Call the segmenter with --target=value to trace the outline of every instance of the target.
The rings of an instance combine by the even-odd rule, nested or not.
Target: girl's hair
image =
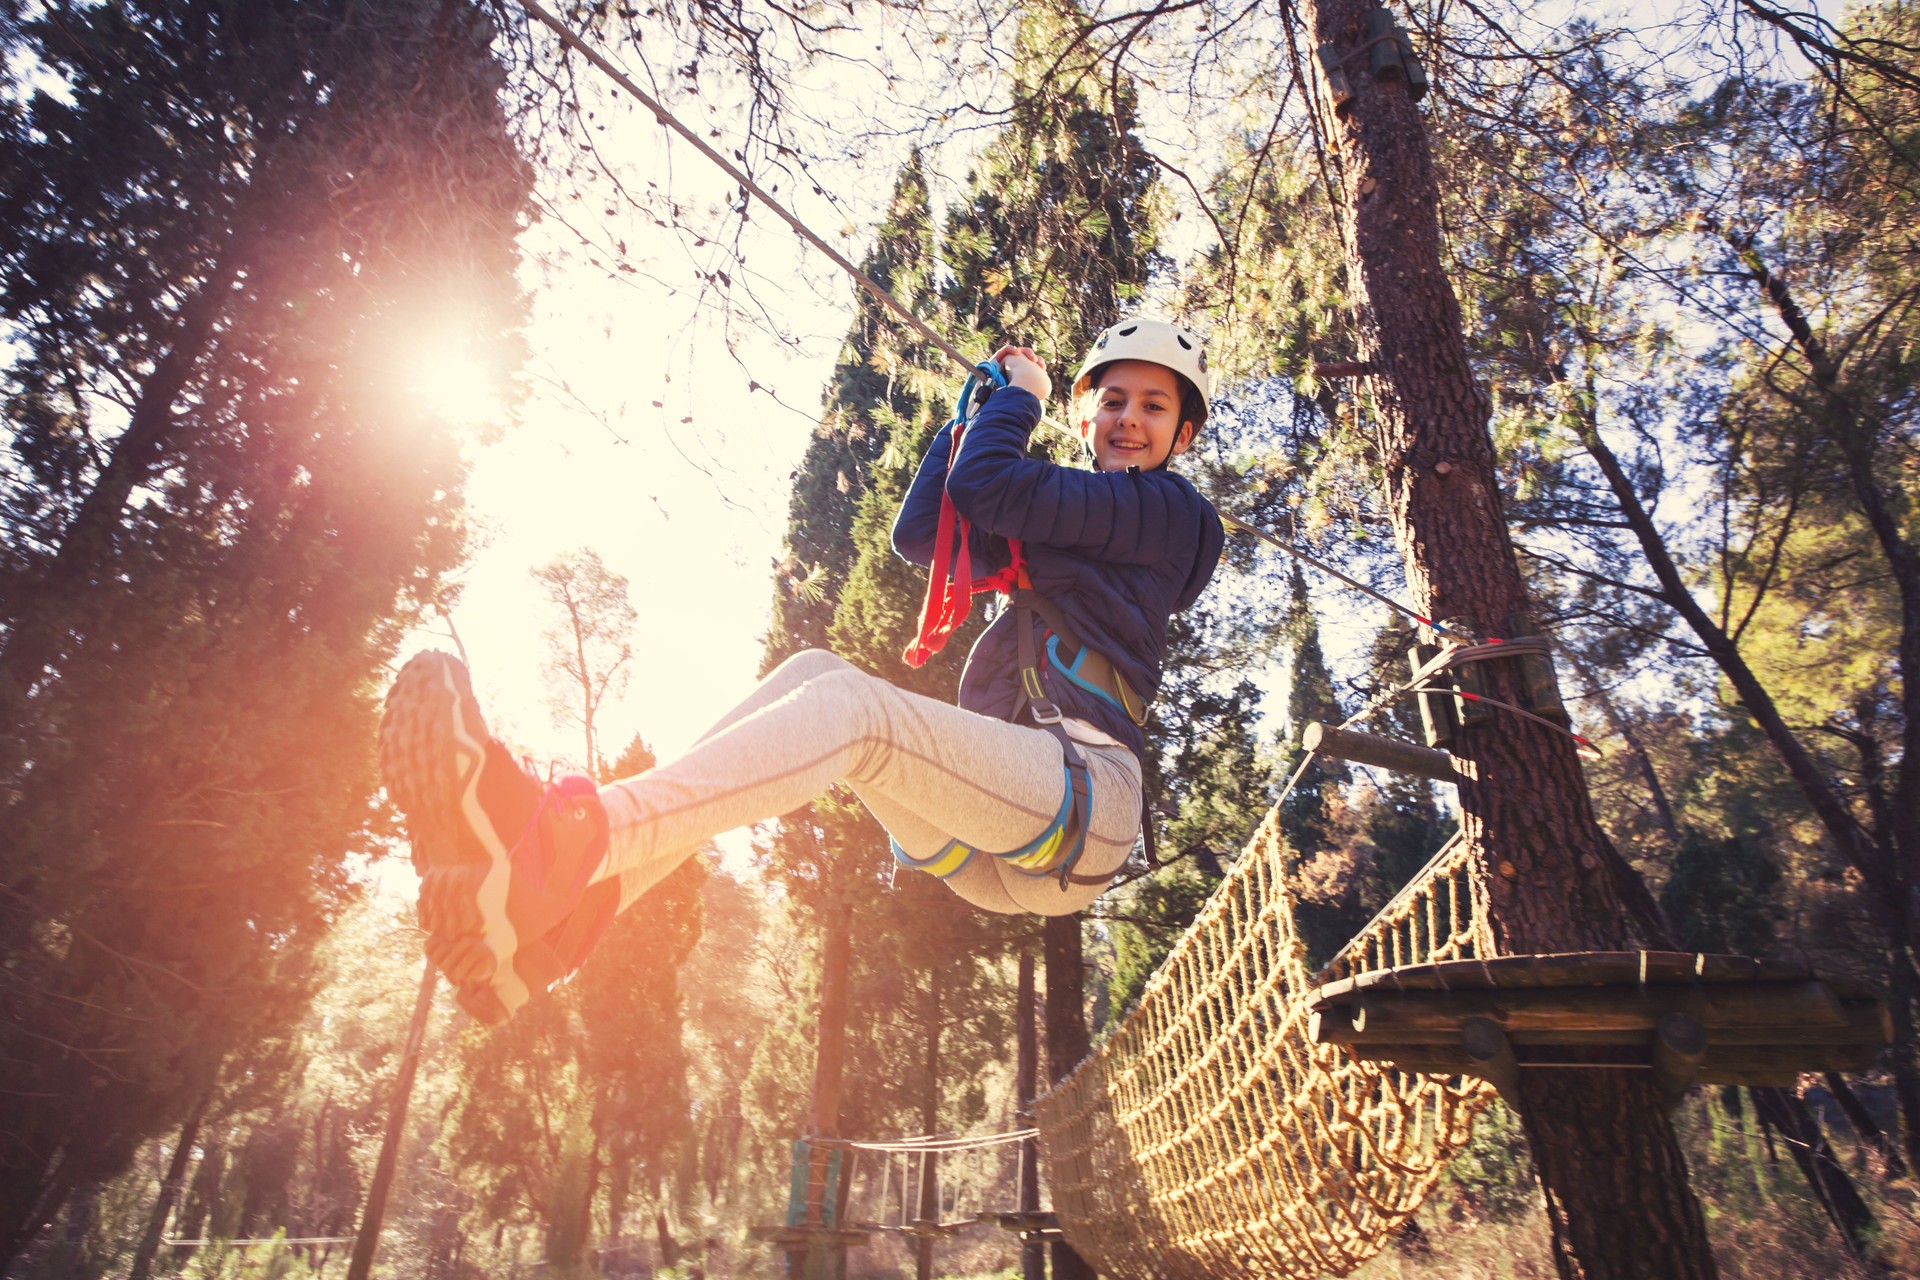
[[[1175,370],[1168,368],[1175,378],[1179,389],[1179,412],[1181,424],[1192,423],[1196,439],[1204,427],[1208,413],[1207,400],[1189,378]],[[1103,384],[1105,376],[1113,362],[1107,362],[1094,367],[1088,375],[1088,395],[1097,393]]]

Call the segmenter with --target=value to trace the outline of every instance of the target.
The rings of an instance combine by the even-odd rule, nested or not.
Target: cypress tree
[[[375,679],[461,550],[458,440],[381,359],[427,298],[459,298],[501,361],[513,358],[520,313],[514,240],[531,183],[500,107],[490,24],[470,9],[429,3],[212,5],[155,0],[113,6],[52,4],[0,23],[0,51],[36,75],[0,117],[0,306],[13,338],[0,384],[13,434],[0,476],[0,932],[0,1132],[0,1270],[73,1193],[122,1170],[144,1140],[178,1127],[228,1052],[284,1030],[311,990],[310,950],[349,893],[345,856],[369,837]]]

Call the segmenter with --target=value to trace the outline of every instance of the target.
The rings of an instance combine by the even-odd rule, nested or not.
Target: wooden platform
[[[1060,1228],[1057,1214],[1052,1211],[1034,1211],[1030,1212],[1003,1212],[982,1217],[990,1217],[1003,1230],[1016,1233],[1023,1239],[1055,1240],[1064,1238]]]
[[[1731,956],[1664,952],[1595,952],[1452,961],[1371,972],[1328,984],[1313,995],[1310,1039],[1408,1072],[1480,1075],[1507,1090],[1519,1068],[1653,1069],[1675,1098],[1693,1083],[1788,1085],[1802,1072],[1868,1070],[1893,1032],[1887,1007],[1873,992],[1843,979],[1821,979],[1804,965]]]
[[[806,1226],[749,1226],[748,1239],[790,1251],[801,1250],[821,1246],[842,1248],[867,1246],[870,1242],[870,1232],[859,1229],[810,1227]]]
[[[872,1222],[864,1222],[852,1224],[859,1229],[879,1233],[895,1234],[914,1239],[943,1239],[956,1236],[966,1229],[991,1220],[994,1215],[983,1213],[974,1217],[948,1222],[939,1222],[926,1219],[915,1219],[909,1222],[892,1224]]]

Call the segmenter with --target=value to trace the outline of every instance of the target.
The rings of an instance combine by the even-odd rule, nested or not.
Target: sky
[[[745,245],[761,297],[777,303],[781,340],[762,328],[731,322],[711,293],[703,304],[697,271],[736,268],[718,248],[691,255],[639,210],[621,205],[602,184],[551,208],[525,235],[523,280],[532,304],[522,403],[493,443],[471,440],[467,500],[477,535],[476,553],[461,574],[451,621],[496,734],[541,762],[584,763],[579,730],[554,724],[540,667],[553,615],[530,571],[568,552],[589,547],[628,582],[638,619],[629,689],[601,716],[602,751],[614,757],[636,733],[664,755],[686,746],[751,684],[760,655],[794,468],[817,421],[820,395],[851,313],[851,287],[829,279],[805,260],[791,234],[749,224]],[[722,182],[700,172],[690,149],[668,147],[653,121],[614,111],[606,144],[630,187],[657,181],[691,206],[719,197]],[[421,390],[440,394],[456,416],[497,421],[505,417],[497,396],[458,394],[462,375],[484,383],[487,371],[462,368],[457,352],[423,351]],[[413,637],[408,648],[454,648],[447,625],[435,621]],[[573,226],[599,242],[583,246]]]

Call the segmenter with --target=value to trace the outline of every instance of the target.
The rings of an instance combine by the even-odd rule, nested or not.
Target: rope
[[[1430,629],[1435,635],[1465,645],[1478,644],[1474,638],[1447,628],[1371,587],[1296,549],[1269,532],[1221,512],[1219,517],[1223,525],[1233,531],[1249,534],[1271,545],[1297,560],[1341,582],[1350,588],[1362,593]],[[1495,638],[1487,643],[1498,644],[1503,642]]]
[[[951,1152],[990,1148],[1020,1142],[1039,1135],[1037,1127],[993,1134],[946,1137],[927,1135],[884,1141],[818,1138],[808,1139],[811,1145],[823,1148],[837,1148],[890,1153]]]
[[[1456,838],[1323,970],[1308,971],[1287,884],[1294,853],[1282,839],[1277,805],[1128,1014],[1069,1078],[1035,1104],[1047,1181],[1066,1239],[1102,1273],[1123,1280],[1210,1280],[1227,1275],[1262,1280],[1311,1280],[1350,1273],[1378,1253],[1420,1205],[1454,1154],[1464,1146],[1493,1091],[1474,1078],[1412,1075],[1311,1040],[1312,995],[1327,982],[1368,970],[1493,955],[1486,902],[1475,890],[1468,847]]]
[[[534,0],[516,0],[527,15],[551,30],[568,47],[578,52],[655,115],[657,122],[680,135],[809,243],[818,249],[880,302],[963,369],[971,370],[975,364],[851,261],[825,241],[745,173],[680,120],[617,67]]]

